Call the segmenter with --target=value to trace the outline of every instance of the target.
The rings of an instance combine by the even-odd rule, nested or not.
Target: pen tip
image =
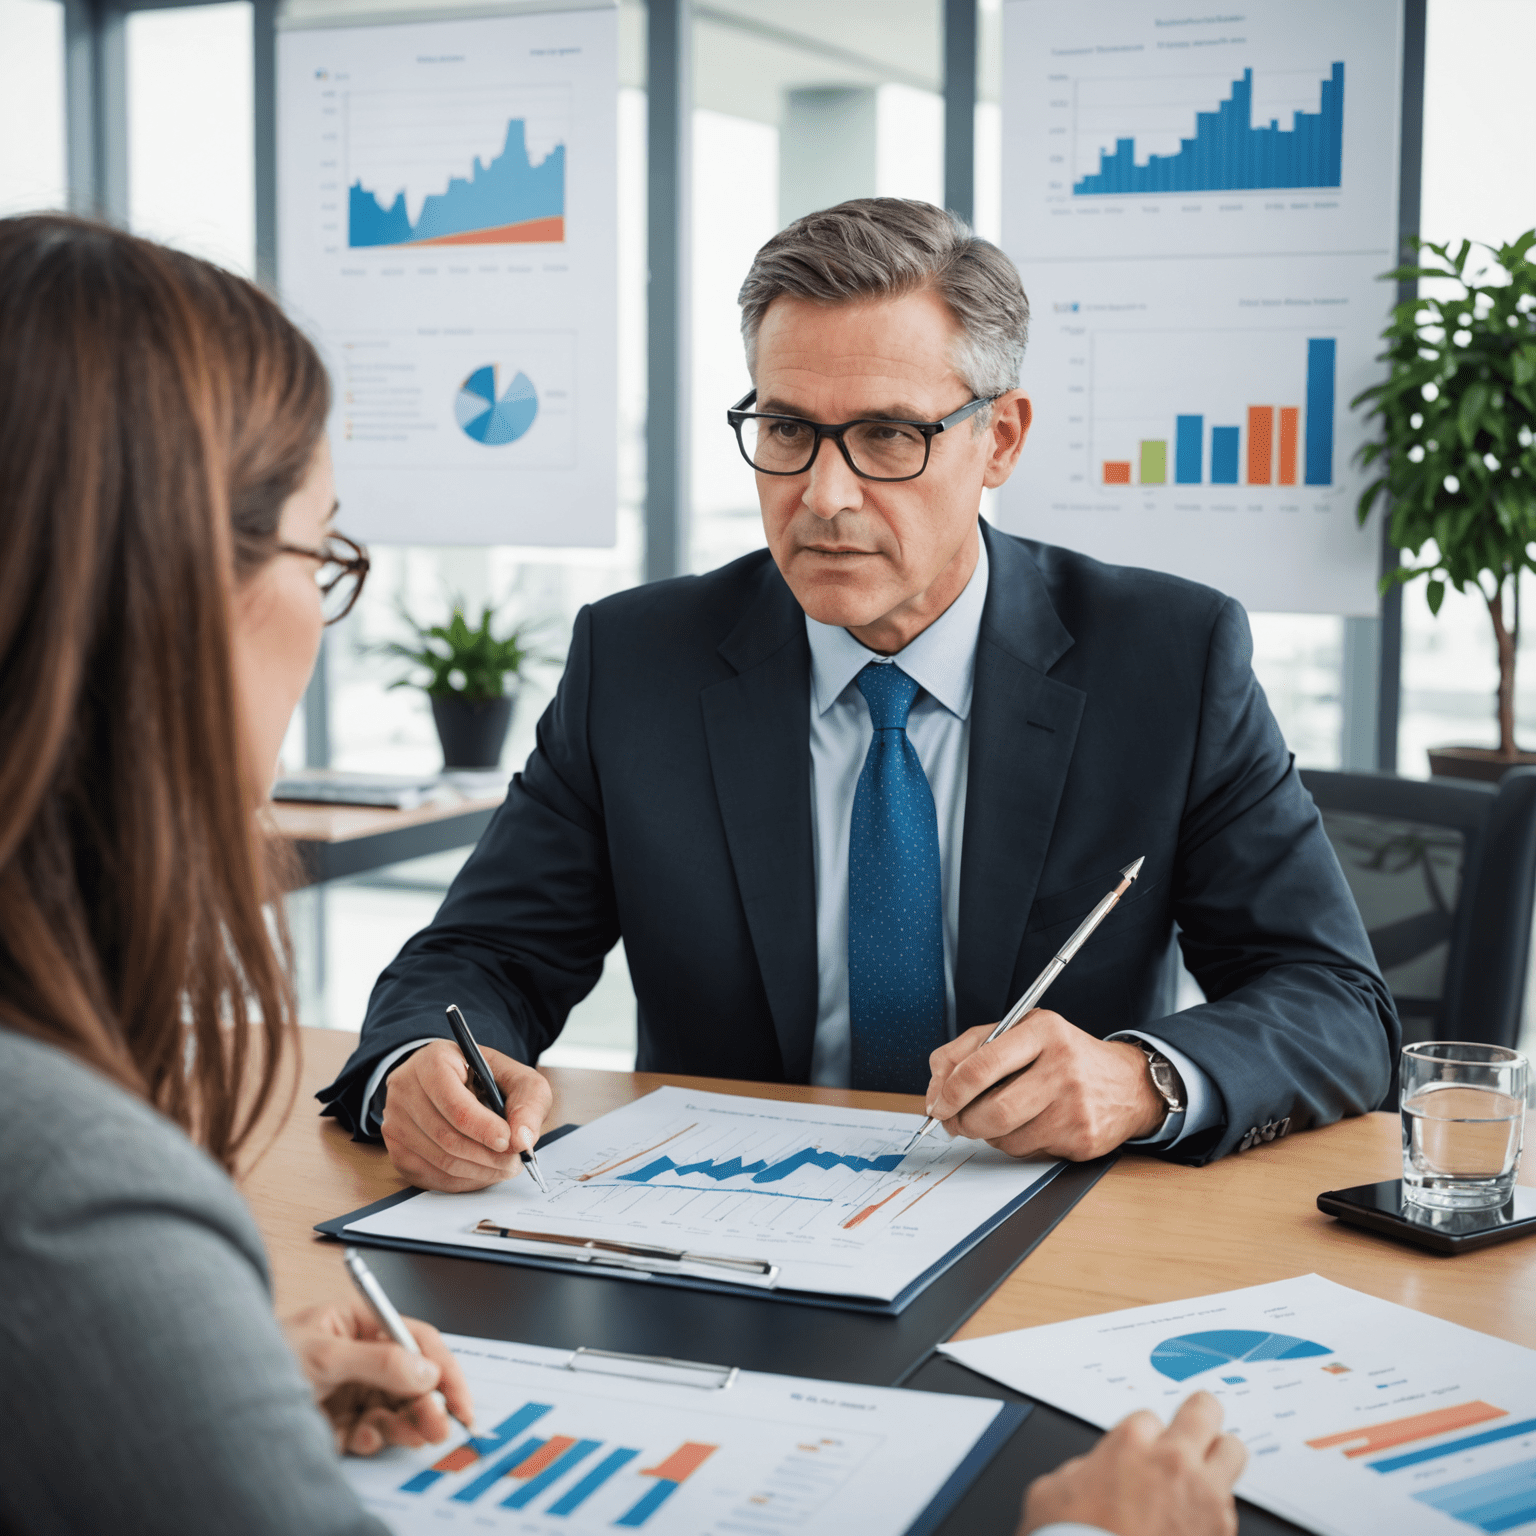
[[[1141,856],[1119,872],[1123,877],[1133,881],[1137,878],[1145,861],[1145,856]]]

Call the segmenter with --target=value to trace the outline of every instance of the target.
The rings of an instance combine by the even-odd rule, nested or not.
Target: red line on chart
[[[965,1165],[977,1154],[973,1152],[959,1164],[942,1178],[925,1189],[897,1214],[903,1214],[910,1209],[930,1192]]]
[[[888,1202],[904,1191],[907,1186],[899,1186],[894,1189],[881,1201],[864,1208],[841,1225],[843,1230],[848,1230],[858,1226]]]
[[[577,1182],[584,1182],[600,1176],[659,1149],[697,1126],[697,1122],[685,1127],[651,1147],[646,1148],[610,1164],[577,1177]]]

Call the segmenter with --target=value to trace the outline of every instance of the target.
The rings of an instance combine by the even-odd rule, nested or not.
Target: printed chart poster
[[[331,437],[346,528],[367,539],[395,542],[611,546],[616,537],[616,11],[602,9],[439,22],[288,30],[279,39],[280,276],[285,303],[322,346],[335,390]]]
[[[1398,0],[1263,0],[1236,13],[1172,12],[1141,0],[1009,0],[1005,7],[1003,242],[1022,273],[1033,316],[1022,382],[1034,401],[1035,425],[999,507],[1002,527],[1114,562],[1166,570],[1227,590],[1252,610],[1375,614],[1380,532],[1356,523],[1355,506],[1367,479],[1355,459],[1368,428],[1349,400],[1382,376],[1380,336],[1396,291],[1381,276],[1395,265],[1402,39]]]

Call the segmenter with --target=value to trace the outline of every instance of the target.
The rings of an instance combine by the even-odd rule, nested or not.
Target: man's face
[[[804,610],[815,619],[886,639],[876,649],[895,649],[937,617],[963,588],[975,564],[980,492],[1008,478],[1029,423],[1028,401],[1014,391],[994,406],[990,425],[976,433],[970,420],[934,437],[928,467],[915,481],[875,482],[855,476],[834,442],[823,440],[813,466],[798,476],[756,475],[766,538],[775,561]],[[901,297],[828,306],[788,296],[773,301],[760,326],[756,355],[757,411],[794,415],[832,425],[868,416],[935,422],[964,406],[972,396],[950,361],[961,329],[943,300],[930,290]]]

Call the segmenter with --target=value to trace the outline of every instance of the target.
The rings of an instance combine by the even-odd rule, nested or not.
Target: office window
[[[60,208],[67,204],[66,142],[64,82],[64,9],[56,0],[0,0],[0,181],[0,215]]]
[[[248,276],[254,273],[253,13],[247,0],[225,3],[131,12],[126,23],[130,224],[134,231],[200,255]]]
[[[757,248],[779,228],[805,212],[856,196],[891,195],[942,201],[943,136],[940,16],[936,0],[851,0],[833,7],[800,0],[775,6],[771,17],[749,0],[728,0],[695,13],[695,111],[693,128],[692,487],[691,570],[706,571],[764,544],[752,472],[741,459],[723,414],[750,386],[741,345],[736,294]]]

